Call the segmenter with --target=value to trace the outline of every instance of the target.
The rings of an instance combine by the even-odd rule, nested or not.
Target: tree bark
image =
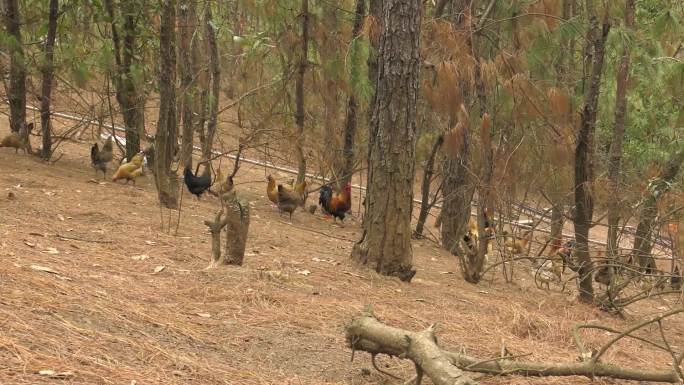
[[[44,49],[44,61],[42,71],[41,100],[41,117],[42,139],[42,146],[41,157],[46,160],[49,160],[52,154],[51,117],[50,109],[51,103],[51,96],[54,68],[54,46],[56,35],[59,6],[58,0],[50,0],[49,6],[48,31]]]
[[[196,88],[194,79],[196,75],[195,70],[195,59],[192,48],[192,40],[194,36],[197,24],[197,20],[195,8],[196,4],[195,0],[182,0],[179,8],[180,12],[179,32],[180,38],[180,58],[181,62],[179,67],[181,80],[182,104],[181,114],[182,122],[182,137],[180,158],[181,162],[184,166],[192,167],[192,158],[194,130],[194,107],[196,104]]]
[[[205,220],[204,224],[209,227],[212,238],[212,259],[210,267],[214,267],[227,264],[232,265],[242,265],[244,257],[250,219],[249,203],[239,199],[233,190],[221,196],[222,205],[222,209],[217,212],[214,221]],[[223,228],[226,228],[226,234],[225,253],[221,254],[220,234]]]
[[[160,69],[159,80],[160,100],[159,115],[155,140],[155,179],[160,201],[166,208],[176,208],[178,204],[178,177],[171,171],[171,165],[177,146],[177,126],[175,109],[176,105],[175,85],[176,79],[175,28],[176,20],[175,13],[175,0],[163,0],[161,13],[160,36]]]
[[[558,204],[554,203],[551,209],[550,230],[550,242],[551,246],[557,248],[561,247],[562,243],[563,236],[562,232],[564,224],[564,210],[562,204]],[[555,202],[561,202],[563,199],[556,199]]]
[[[461,247],[461,241],[466,231],[471,212],[471,203],[475,189],[471,178],[469,169],[471,165],[470,157],[471,153],[470,132],[464,115],[460,122],[453,119],[449,122],[453,126],[464,126],[453,131],[452,135],[460,135],[456,142],[460,143],[460,147],[451,150],[455,152],[446,157],[442,165],[443,183],[443,203],[439,218],[441,225],[442,247],[454,255],[461,255],[465,252]],[[468,6],[467,2],[462,0],[457,2],[451,2],[452,16],[450,20],[455,31],[462,27],[463,14]],[[468,96],[463,86],[464,100]]]
[[[487,113],[483,113],[480,134],[482,146],[481,152],[482,160],[481,183],[478,187],[478,210],[477,221],[479,238],[478,236],[477,254],[474,258],[470,257],[463,271],[466,281],[473,283],[478,283],[482,277],[482,273],[484,266],[484,262],[488,248],[489,238],[485,229],[485,212],[494,212],[489,208],[493,207],[491,188],[491,183],[493,176],[493,150],[491,142],[490,118]],[[485,102],[484,96],[480,97],[481,103]],[[485,108],[484,103],[480,108]],[[476,64],[478,69],[480,64]],[[483,87],[480,92],[484,92]]]
[[[666,164],[662,173],[659,178],[652,181],[649,185],[649,195],[644,201],[635,235],[632,254],[636,259],[642,268],[655,267],[655,262],[651,255],[652,243],[652,237],[658,212],[657,205],[658,199],[669,190],[672,183],[677,176],[684,161],[684,147],[680,147],[676,152],[672,153],[670,158]]]
[[[415,238],[421,238],[424,229],[424,225],[430,210],[432,206],[430,202],[430,189],[432,180],[434,173],[434,165],[437,154],[443,143],[444,139],[442,135],[439,135],[434,143],[425,165],[421,189],[421,204],[418,218],[415,230],[413,234]]]
[[[353,26],[352,29],[352,48],[350,57],[351,67],[351,80],[352,88],[348,96],[345,124],[344,135],[343,155],[344,161],[342,169],[339,173],[342,187],[351,182],[355,162],[354,149],[354,141],[357,129],[357,116],[358,104],[355,87],[358,83],[359,63],[359,51],[358,46],[355,42],[360,38],[363,26],[365,11],[365,0],[356,0],[356,6]]]
[[[434,18],[441,18],[443,14],[446,7],[452,0],[440,0],[436,3],[434,11]]]
[[[135,2],[125,1],[120,4],[123,24],[123,44],[119,35],[117,19],[112,0],[105,0],[104,5],[111,20],[112,40],[114,47],[114,55],[116,66],[112,77],[115,89],[116,97],[120,107],[125,126],[126,146],[126,158],[130,159],[140,151],[140,136],[144,131],[143,107],[139,93],[131,68],[137,52],[136,48],[137,28],[136,19],[133,13],[135,9]]]
[[[295,89],[296,103],[296,112],[295,117],[297,129],[297,135],[295,145],[298,163],[298,171],[296,183],[302,183],[306,175],[306,158],[304,153],[305,131],[305,110],[304,87],[304,79],[308,62],[308,44],[309,36],[308,27],[309,21],[308,4],[308,0],[302,0],[301,5],[300,17],[302,18],[301,26],[302,26],[301,48],[296,81]]]
[[[550,196],[552,208],[551,209],[550,232],[550,243],[552,247],[561,248],[563,237],[562,233],[565,219],[564,210],[566,191],[559,182],[552,182],[552,192]],[[569,67],[572,56],[569,52],[572,52],[571,47],[571,43],[569,39],[562,39],[561,44],[561,50],[558,61],[556,65],[557,87],[563,89],[570,83]],[[572,16],[572,3],[576,0],[563,0],[562,5],[562,20],[569,20]],[[564,116],[557,122],[561,124],[573,124],[570,116]],[[562,140],[560,137],[556,139]],[[551,167],[555,167],[552,163]]]
[[[368,73],[368,77],[370,84],[376,84],[378,71],[378,54],[380,37],[370,33],[369,39],[370,47],[367,60]],[[369,15],[373,23],[375,23],[380,31],[384,29],[383,25],[382,4],[383,0],[369,0]],[[371,119],[372,109],[369,113],[369,122]]]
[[[620,190],[619,186],[620,180],[623,145],[623,141],[625,133],[625,124],[627,112],[627,105],[626,96],[629,79],[630,63],[630,43],[625,42],[618,69],[617,80],[617,86],[615,108],[615,117],[612,141],[610,147],[610,154],[608,166],[608,180],[611,197],[608,203],[608,223],[607,246],[607,254],[609,258],[613,259],[617,258],[619,249],[618,240],[618,231],[620,216]],[[625,13],[625,28],[632,30],[634,26],[635,8],[635,0],[626,0]]]
[[[615,269],[613,266],[617,261],[619,253],[618,231],[619,225],[621,204],[619,182],[620,184],[622,150],[625,131],[625,123],[627,111],[626,95],[629,78],[630,56],[630,43],[626,41],[618,68],[614,126],[608,164],[608,183],[611,196],[608,203],[608,214],[607,255],[613,262],[608,265],[607,272],[609,285],[608,296],[613,297]],[[634,25],[635,9],[635,0],[626,0],[625,9],[625,28],[632,30]]]
[[[413,182],[415,174],[416,106],[419,92],[420,48],[420,34],[422,11],[422,4],[420,0],[401,1],[397,0],[382,1],[383,28],[378,53],[378,72],[369,133],[369,175],[362,238],[354,247],[352,255],[357,262],[371,266],[380,274],[396,276],[405,281],[410,281],[415,273],[412,266],[411,225],[413,190]]]
[[[592,281],[592,263],[588,248],[589,232],[592,225],[593,207],[592,186],[594,179],[594,166],[593,162],[594,148],[594,137],[598,107],[598,102],[604,58],[604,47],[610,26],[605,23],[599,31],[599,23],[593,7],[592,0],[587,0],[587,10],[589,18],[589,28],[587,44],[591,47],[584,52],[589,56],[584,59],[591,64],[591,73],[582,111],[580,127],[575,152],[575,185],[574,189],[575,201],[574,227],[577,247],[576,253],[579,264],[579,284],[580,300],[587,302],[592,302],[594,297]]]
[[[221,73],[220,68],[218,46],[216,40],[216,33],[212,24],[212,19],[211,4],[207,4],[205,8],[204,22],[205,24],[205,36],[209,49],[209,63],[211,70],[211,91],[206,98],[207,106],[206,110],[207,114],[207,126],[205,140],[203,144],[203,159],[209,159],[212,155],[213,142],[217,130],[218,112]]]
[[[250,211],[248,202],[239,200],[235,194],[225,194],[222,198],[228,220],[227,225],[224,263],[232,265],[242,265],[244,257],[247,238],[248,234],[250,219]]]
[[[605,377],[624,380],[678,383],[680,379],[674,370],[651,370],[628,368],[600,362],[593,364],[590,360],[582,362],[534,362],[513,360],[506,357],[495,359],[482,359],[444,350],[437,345],[434,335],[434,325],[422,332],[413,332],[388,326],[379,321],[369,310],[360,316],[355,318],[346,327],[346,342],[355,351],[364,351],[373,355],[382,354],[409,359],[436,384],[473,384],[473,381],[465,371],[483,373],[495,376],[510,376],[515,375],[535,377],[570,376],[583,376],[591,379],[595,377]]]
[[[21,34],[21,20],[18,0],[5,0],[5,8],[4,21],[7,32],[12,38],[9,44],[10,64],[8,97],[10,108],[10,126],[11,132],[19,132],[26,122],[26,76],[25,59]]]
[[[457,157],[447,157],[443,164],[443,203],[441,211],[439,215],[441,220],[441,227],[442,247],[449,251],[452,255],[461,255],[463,252],[460,243],[465,233],[470,215],[472,198],[475,190],[468,171],[470,165],[469,156],[470,149],[469,136],[466,130],[463,135],[463,145],[462,149]]]
[[[372,354],[387,354],[393,356],[401,356],[412,360],[420,370],[426,374],[435,385],[472,385],[477,384],[467,373],[453,365],[447,353],[441,350],[434,335],[435,324],[421,332],[411,332],[395,328],[382,324],[370,312],[354,319],[346,328],[346,339],[348,344],[352,349],[366,351]]]

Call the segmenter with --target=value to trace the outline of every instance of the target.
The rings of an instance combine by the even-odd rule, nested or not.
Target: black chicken
[[[670,283],[671,287],[675,290],[680,290],[682,286],[682,277],[680,273],[679,269],[676,265],[673,274],[670,278]]]
[[[324,185],[320,188],[319,197],[319,203],[321,207],[325,208],[325,207],[331,199],[333,194],[333,191],[330,185]]]
[[[95,142],[91,148],[91,164],[95,171],[97,177],[97,171],[102,171],[105,178],[106,174],[107,168],[107,163],[111,162],[114,154],[112,153],[113,147],[113,143],[111,135],[100,150],[99,146]]]
[[[184,170],[184,181],[188,189],[192,194],[196,195],[199,199],[204,192],[208,190],[211,185],[210,167],[207,165],[203,171],[202,175],[198,176],[194,174],[189,166],[186,166]]]

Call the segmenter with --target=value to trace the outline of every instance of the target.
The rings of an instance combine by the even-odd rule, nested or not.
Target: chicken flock
[[[194,173],[189,165],[184,168],[183,179],[188,191],[199,199],[206,192],[217,196],[231,190],[233,185],[233,176],[224,176],[219,169],[213,182],[209,162],[205,161],[199,163]],[[287,213],[290,219],[297,208],[304,207],[308,194],[306,180],[291,187],[277,183],[272,175],[267,176],[267,198],[276,205],[281,215]],[[342,224],[351,207],[351,184],[347,183],[342,190],[336,193],[330,185],[324,185],[320,187],[319,204],[326,217],[332,217],[334,222],[339,218]],[[133,156],[131,160],[121,164],[111,178],[112,181],[125,180],[126,184],[132,180],[135,185],[135,180],[143,174],[143,164],[145,159],[153,155],[153,151],[148,149]],[[105,178],[109,164],[113,159],[113,142],[111,135],[100,148],[99,143],[94,143],[91,148],[91,165],[94,169],[96,177],[100,171]],[[212,185],[218,183],[218,193],[211,190]],[[199,166],[204,164],[203,172],[199,173]]]
[[[517,255],[530,260],[534,263],[533,270],[536,280],[549,289],[549,282],[563,283],[563,275],[568,267],[576,273],[581,269],[577,259],[575,242],[571,240],[564,242],[551,242],[550,251],[542,258],[529,258],[533,231],[530,229],[521,236],[509,235],[507,231],[502,231],[503,250],[511,263]],[[234,187],[233,177],[224,175],[219,169],[213,182],[210,161],[199,162],[195,171],[188,166],[183,169],[183,179],[188,191],[199,199],[206,192],[219,197]],[[267,175],[266,197],[278,208],[280,214],[287,213],[291,221],[296,209],[305,206],[309,191],[307,181],[287,185],[278,182],[272,175]],[[320,186],[318,204],[326,217],[332,217],[335,223],[339,218],[341,225],[351,209],[351,184],[347,183],[340,191],[335,191],[329,183]],[[110,179],[113,183],[122,180],[135,183],[137,178],[143,175],[145,163],[154,161],[154,149],[151,147],[133,156],[130,160],[122,162]],[[113,136],[109,136],[101,146],[97,143],[92,144],[90,154],[91,164],[97,177],[100,171],[106,179],[109,164],[113,159]],[[25,125],[19,133],[11,133],[0,140],[0,147],[14,148],[16,153],[20,149],[25,152],[31,148],[27,138],[33,126],[32,122]],[[463,242],[469,253],[476,253],[480,236],[477,223],[470,217]],[[594,272],[594,279],[597,283],[609,286],[615,269],[605,262],[601,262]],[[484,236],[489,240],[496,240],[496,232],[494,218],[486,208],[483,212],[484,222]],[[682,284],[682,277],[677,265],[668,280],[655,284],[663,286],[668,281],[673,289],[678,290]],[[485,264],[489,264],[488,257],[493,251],[493,242],[488,242]],[[435,223],[436,227],[441,227],[441,212]],[[598,260],[607,260],[599,253],[594,258]],[[655,273],[655,266],[651,266],[647,274]],[[213,185],[217,185],[218,192],[210,190]],[[315,213],[316,205],[309,208],[311,213]],[[205,165],[202,172],[198,172],[201,165]]]

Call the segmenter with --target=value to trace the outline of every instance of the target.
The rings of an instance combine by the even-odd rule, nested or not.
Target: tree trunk
[[[434,11],[434,18],[441,18],[446,8],[446,6],[453,0],[440,0],[436,3]]]
[[[180,12],[179,32],[180,38],[180,58],[181,62],[179,67],[181,80],[182,104],[182,137],[180,158],[181,162],[184,166],[192,167],[192,160],[194,129],[194,107],[196,103],[195,69],[194,57],[192,47],[192,40],[194,36],[197,24],[197,20],[195,8],[196,3],[195,0],[182,0],[179,8]]]
[[[308,62],[308,42],[309,38],[308,33],[309,16],[308,9],[308,0],[302,0],[301,5],[300,17],[302,18],[302,25],[301,49],[297,73],[295,94],[296,98],[296,113],[295,117],[297,128],[297,136],[295,145],[298,163],[298,171],[296,184],[304,182],[306,171],[306,158],[304,153],[305,131],[305,111],[304,88],[304,79]]]
[[[594,296],[592,282],[592,263],[588,248],[589,232],[592,225],[593,207],[593,199],[591,190],[594,179],[594,167],[593,163],[594,147],[594,137],[598,107],[598,102],[604,58],[604,47],[610,26],[605,23],[599,31],[599,23],[593,7],[592,0],[587,0],[587,7],[589,19],[589,28],[587,44],[592,46],[584,52],[589,56],[584,59],[591,64],[591,73],[582,111],[581,118],[581,124],[577,138],[577,145],[575,151],[575,185],[574,189],[575,201],[574,227],[577,247],[576,252],[579,265],[579,284],[580,300],[587,302],[592,302]]]
[[[443,183],[443,202],[441,211],[438,219],[441,225],[442,247],[454,255],[461,255],[465,252],[461,246],[461,242],[466,231],[471,212],[471,204],[474,192],[474,188],[470,175],[471,164],[470,159],[470,134],[467,122],[464,115],[460,122],[453,119],[449,122],[451,126],[463,126],[459,129],[454,129],[450,135],[459,135],[455,142],[460,143],[459,148],[450,149],[455,152],[447,156],[442,165]],[[451,6],[452,16],[450,20],[455,31],[462,28],[463,14],[467,6],[466,1],[452,2]],[[466,99],[466,87],[461,87],[463,94]]]
[[[414,238],[421,238],[424,229],[424,225],[430,210],[432,206],[430,201],[430,189],[432,180],[434,173],[434,165],[437,154],[444,140],[443,136],[439,134],[434,144],[427,160],[423,174],[423,178],[421,188],[421,203],[419,215],[414,233]]]
[[[562,204],[556,204],[554,203],[551,209],[550,230],[550,242],[551,246],[557,248],[561,247],[562,243],[563,236],[562,232],[564,224],[564,210]],[[555,202],[561,202],[561,199],[555,199]]]
[[[383,26],[378,55],[378,74],[375,91],[369,141],[370,153],[368,186],[362,238],[354,247],[352,255],[360,264],[368,264],[381,274],[396,276],[405,281],[410,281],[415,273],[412,267],[411,224],[413,192],[413,182],[415,174],[416,106],[419,92],[420,48],[420,36],[422,5],[420,0],[403,1],[395,0],[384,0],[382,6]]]
[[[467,130],[464,134],[463,146],[458,157],[447,157],[443,164],[443,205],[440,213],[441,225],[442,247],[449,251],[452,255],[461,255],[463,252],[460,243],[465,233],[470,215],[472,198],[475,190],[471,182],[469,175],[469,168],[470,164],[469,159],[470,146]]]
[[[7,32],[12,38],[9,43],[10,63],[10,67],[8,97],[10,108],[10,124],[11,132],[19,132],[26,122],[26,72],[22,38],[21,35],[21,21],[18,0],[5,0],[5,11],[4,20]]]
[[[566,191],[562,187],[561,183],[556,182],[552,184],[552,191],[550,195],[551,202],[550,239],[551,246],[555,248],[560,248],[563,242],[564,211]],[[572,57],[571,50],[571,43],[569,39],[561,39],[561,51],[556,65],[557,87],[563,89],[570,83],[569,66]],[[572,3],[576,0],[563,0],[562,5],[562,20],[569,20],[572,16]],[[573,124],[570,116],[565,116],[558,120],[558,124]],[[562,140],[560,137],[556,139]]]
[[[620,184],[621,164],[627,109],[626,96],[629,79],[630,61],[630,44],[626,39],[619,65],[617,77],[617,86],[615,106],[615,119],[608,166],[608,181],[611,196],[608,203],[608,223],[607,246],[607,255],[611,260],[615,261],[619,254],[618,232],[621,204],[619,182]],[[635,13],[635,0],[626,0],[625,11],[625,28],[633,30]],[[609,275],[612,282],[613,271],[612,266],[609,270]]]
[[[131,72],[131,67],[136,54],[136,20],[132,13],[136,4],[132,2],[121,2],[123,25],[123,47],[118,31],[117,21],[112,0],[105,0],[104,4],[111,20],[112,40],[114,47],[114,55],[116,66],[112,76],[116,94],[116,98],[120,107],[125,126],[126,146],[126,158],[130,159],[140,151],[140,135],[144,130],[143,107],[141,103],[135,81]]]
[[[378,58],[379,42],[380,38],[379,33],[377,36],[371,33],[369,39],[370,46],[367,61],[369,83],[375,85],[377,81],[378,67]],[[382,0],[369,0],[369,15],[372,20],[371,21],[377,25],[379,31],[383,31],[383,27]],[[371,119],[372,109],[369,112],[369,122]]]
[[[159,114],[155,144],[155,179],[160,201],[166,208],[176,208],[178,204],[178,179],[171,169],[171,165],[177,146],[177,126],[175,109],[176,105],[175,99],[176,69],[175,38],[175,0],[163,0],[161,13],[160,36],[160,70],[159,79],[160,101]]]
[[[481,183],[478,187],[478,210],[477,221],[479,238],[478,236],[477,254],[476,258],[471,258],[465,265],[464,273],[466,281],[473,283],[478,283],[482,277],[482,272],[484,267],[484,263],[488,248],[489,238],[485,229],[486,212],[492,212],[491,207],[493,206],[491,188],[491,183],[493,176],[493,151],[491,140],[490,119],[487,113],[483,113],[480,134],[482,146],[481,152],[482,160]],[[481,103],[485,102],[484,96],[480,97]],[[485,108],[484,103],[480,108]],[[483,86],[480,92],[484,92]],[[475,64],[479,68],[479,64]]]
[[[354,151],[354,141],[357,129],[357,116],[358,104],[355,87],[359,82],[359,58],[360,54],[358,46],[356,42],[361,35],[365,12],[365,0],[356,0],[356,5],[354,21],[352,32],[352,47],[350,57],[351,69],[351,89],[348,98],[345,123],[344,136],[343,156],[344,160],[343,167],[339,174],[341,185],[344,186],[351,182],[355,162]]]
[[[652,237],[654,230],[655,221],[658,213],[657,204],[659,198],[670,189],[670,186],[677,176],[684,161],[684,147],[681,148],[672,154],[659,178],[650,182],[648,187],[649,191],[649,195],[644,201],[635,235],[632,253],[642,268],[655,267],[653,257],[651,256],[652,242]]]
[[[56,35],[59,7],[58,0],[50,0],[49,8],[48,31],[44,49],[45,56],[42,71],[41,100],[41,117],[42,139],[42,146],[41,157],[46,160],[49,160],[52,154],[51,117],[50,111],[51,101],[51,96],[54,68],[54,46]]]
[[[207,126],[205,140],[203,144],[203,158],[207,159],[211,158],[214,138],[217,130],[219,97],[221,73],[220,68],[220,61],[216,39],[216,33],[213,26],[213,19],[211,9],[211,4],[207,4],[205,8],[204,22],[205,24],[205,36],[209,49],[209,65],[211,69],[211,91],[206,98],[207,106],[206,110],[207,120]]]

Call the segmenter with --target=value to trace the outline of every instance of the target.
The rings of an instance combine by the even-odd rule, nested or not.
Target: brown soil
[[[673,299],[650,299],[631,308],[625,321],[579,303],[556,285],[548,292],[536,288],[528,264],[517,263],[515,284],[505,284],[499,270],[476,287],[461,279],[456,260],[428,240],[414,242],[414,264],[419,271],[411,285],[385,278],[352,264],[348,258],[353,242],[361,236],[359,218],[351,217],[342,228],[317,215],[297,211],[291,223],[266,199],[264,176],[271,171],[244,163],[236,179],[238,192],[251,201],[252,217],[245,266],[206,269],[210,256],[209,234],[202,221],[212,217],[219,204],[215,197],[196,198],[184,191],[181,221],[177,236],[160,231],[160,210],[152,177],[141,177],[136,186],[113,183],[94,183],[88,155],[89,142],[64,144],[65,155],[54,165],[0,148],[0,381],[4,384],[399,384],[372,369],[368,355],[357,353],[353,363],[344,339],[344,324],[369,304],[380,318],[391,325],[417,331],[437,322],[440,345],[481,357],[497,356],[503,344],[514,354],[526,355],[525,360],[575,361],[578,355],[570,333],[575,324],[598,323],[621,328],[677,305]],[[622,341],[609,351],[604,361],[645,368],[670,368],[669,356],[633,341]],[[585,378],[529,379],[516,377],[482,379],[488,384],[548,384],[589,383]],[[406,360],[382,358],[378,359],[384,369],[408,380],[412,367]],[[684,348],[682,318],[665,322],[666,332],[677,349]],[[584,333],[587,346],[596,348],[610,337],[601,331]],[[641,332],[653,340],[659,340],[659,329],[653,328]],[[43,369],[67,374],[64,379],[39,374]],[[7,134],[7,121],[0,121],[0,135]],[[54,273],[36,270],[36,265],[51,269]],[[621,382],[597,379],[598,384]]]

